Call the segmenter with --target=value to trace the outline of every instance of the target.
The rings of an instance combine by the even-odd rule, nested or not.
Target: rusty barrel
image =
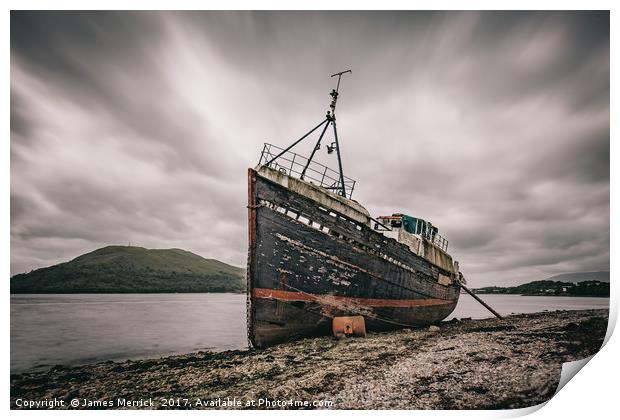
[[[334,336],[339,337],[347,336],[364,337],[366,336],[365,322],[363,316],[344,316],[342,317],[334,317],[332,321],[332,329]]]

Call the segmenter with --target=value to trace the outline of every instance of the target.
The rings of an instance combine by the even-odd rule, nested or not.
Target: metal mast
[[[352,70],[347,70],[331,75],[331,77],[338,76],[337,88],[330,93],[333,99],[330,105],[331,111],[331,119],[328,110],[327,119],[331,121],[333,127],[336,146],[337,157],[338,161],[340,177],[341,195],[346,197],[346,195],[341,157],[339,145],[336,124],[336,116],[335,111],[339,88],[342,75],[346,73],[352,73]]]
[[[336,188],[341,196],[346,197],[346,192],[344,180],[344,176],[340,151],[336,123],[336,116],[335,112],[339,91],[340,84],[342,75],[348,73],[352,73],[351,69],[332,74],[331,77],[339,76],[336,89],[332,89],[330,95],[332,99],[328,110],[325,119],[299,139],[289,146],[276,156],[269,160],[265,165],[268,166],[295,146],[323,125],[323,129],[315,146],[304,168],[301,173],[300,179],[303,180],[307,170],[316,152],[320,149],[322,140],[327,129],[330,123],[333,127],[335,143],[327,146],[328,153],[332,153],[336,149],[339,169],[339,186]]]

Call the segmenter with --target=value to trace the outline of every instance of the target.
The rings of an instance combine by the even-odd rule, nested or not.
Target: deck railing
[[[448,244],[448,240],[436,233],[433,237],[432,242],[441,249],[445,252],[447,252]]]
[[[293,152],[287,151],[276,159],[272,161],[272,159],[280,154],[284,149],[265,142],[260,158],[259,165],[268,165],[272,168],[293,177],[301,179],[337,193],[342,189],[340,183],[340,176],[339,172],[315,161],[311,161],[308,165],[308,158]],[[344,179],[344,191],[347,198],[351,199],[356,181],[345,176]]]
[[[438,233],[437,228],[433,226],[427,222],[421,219],[417,219],[416,223],[415,232],[416,232],[447,253],[448,244],[448,240]]]

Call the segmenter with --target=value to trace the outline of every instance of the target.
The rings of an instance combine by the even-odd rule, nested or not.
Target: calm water
[[[239,349],[246,346],[245,294],[123,294],[11,295],[11,372],[44,368],[58,364],[82,364],[104,360],[122,360],[207,350]]]
[[[245,294],[92,294],[72,295],[11,295],[11,373],[43,369],[58,364],[74,365],[106,360],[125,360],[206,350],[240,349],[246,347]],[[501,314],[539,312],[544,310],[608,308],[609,298],[529,297],[510,295],[482,295],[481,297]],[[485,318],[491,315],[468,295],[461,295],[457,308],[448,318],[459,317]]]
[[[508,315],[513,314],[560,310],[606,309],[609,308],[609,298],[583,297],[530,296],[512,295],[477,295],[501,315]],[[477,302],[470,296],[465,294],[461,294],[457,306],[451,315],[446,319],[470,317],[476,319],[494,317],[490,312]]]

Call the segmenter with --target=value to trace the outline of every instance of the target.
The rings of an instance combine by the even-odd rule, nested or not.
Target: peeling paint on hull
[[[301,191],[293,191],[280,183],[271,181],[250,168],[248,175],[249,188],[248,201],[249,243],[248,270],[248,338],[252,346],[262,347],[303,337],[330,334],[332,318],[336,316],[364,315],[368,330],[383,330],[430,324],[441,320],[450,314],[458,302],[460,287],[456,284],[445,285],[437,283],[439,276],[449,277],[453,274],[412,253],[407,246],[374,231],[368,226],[304,195]]]

